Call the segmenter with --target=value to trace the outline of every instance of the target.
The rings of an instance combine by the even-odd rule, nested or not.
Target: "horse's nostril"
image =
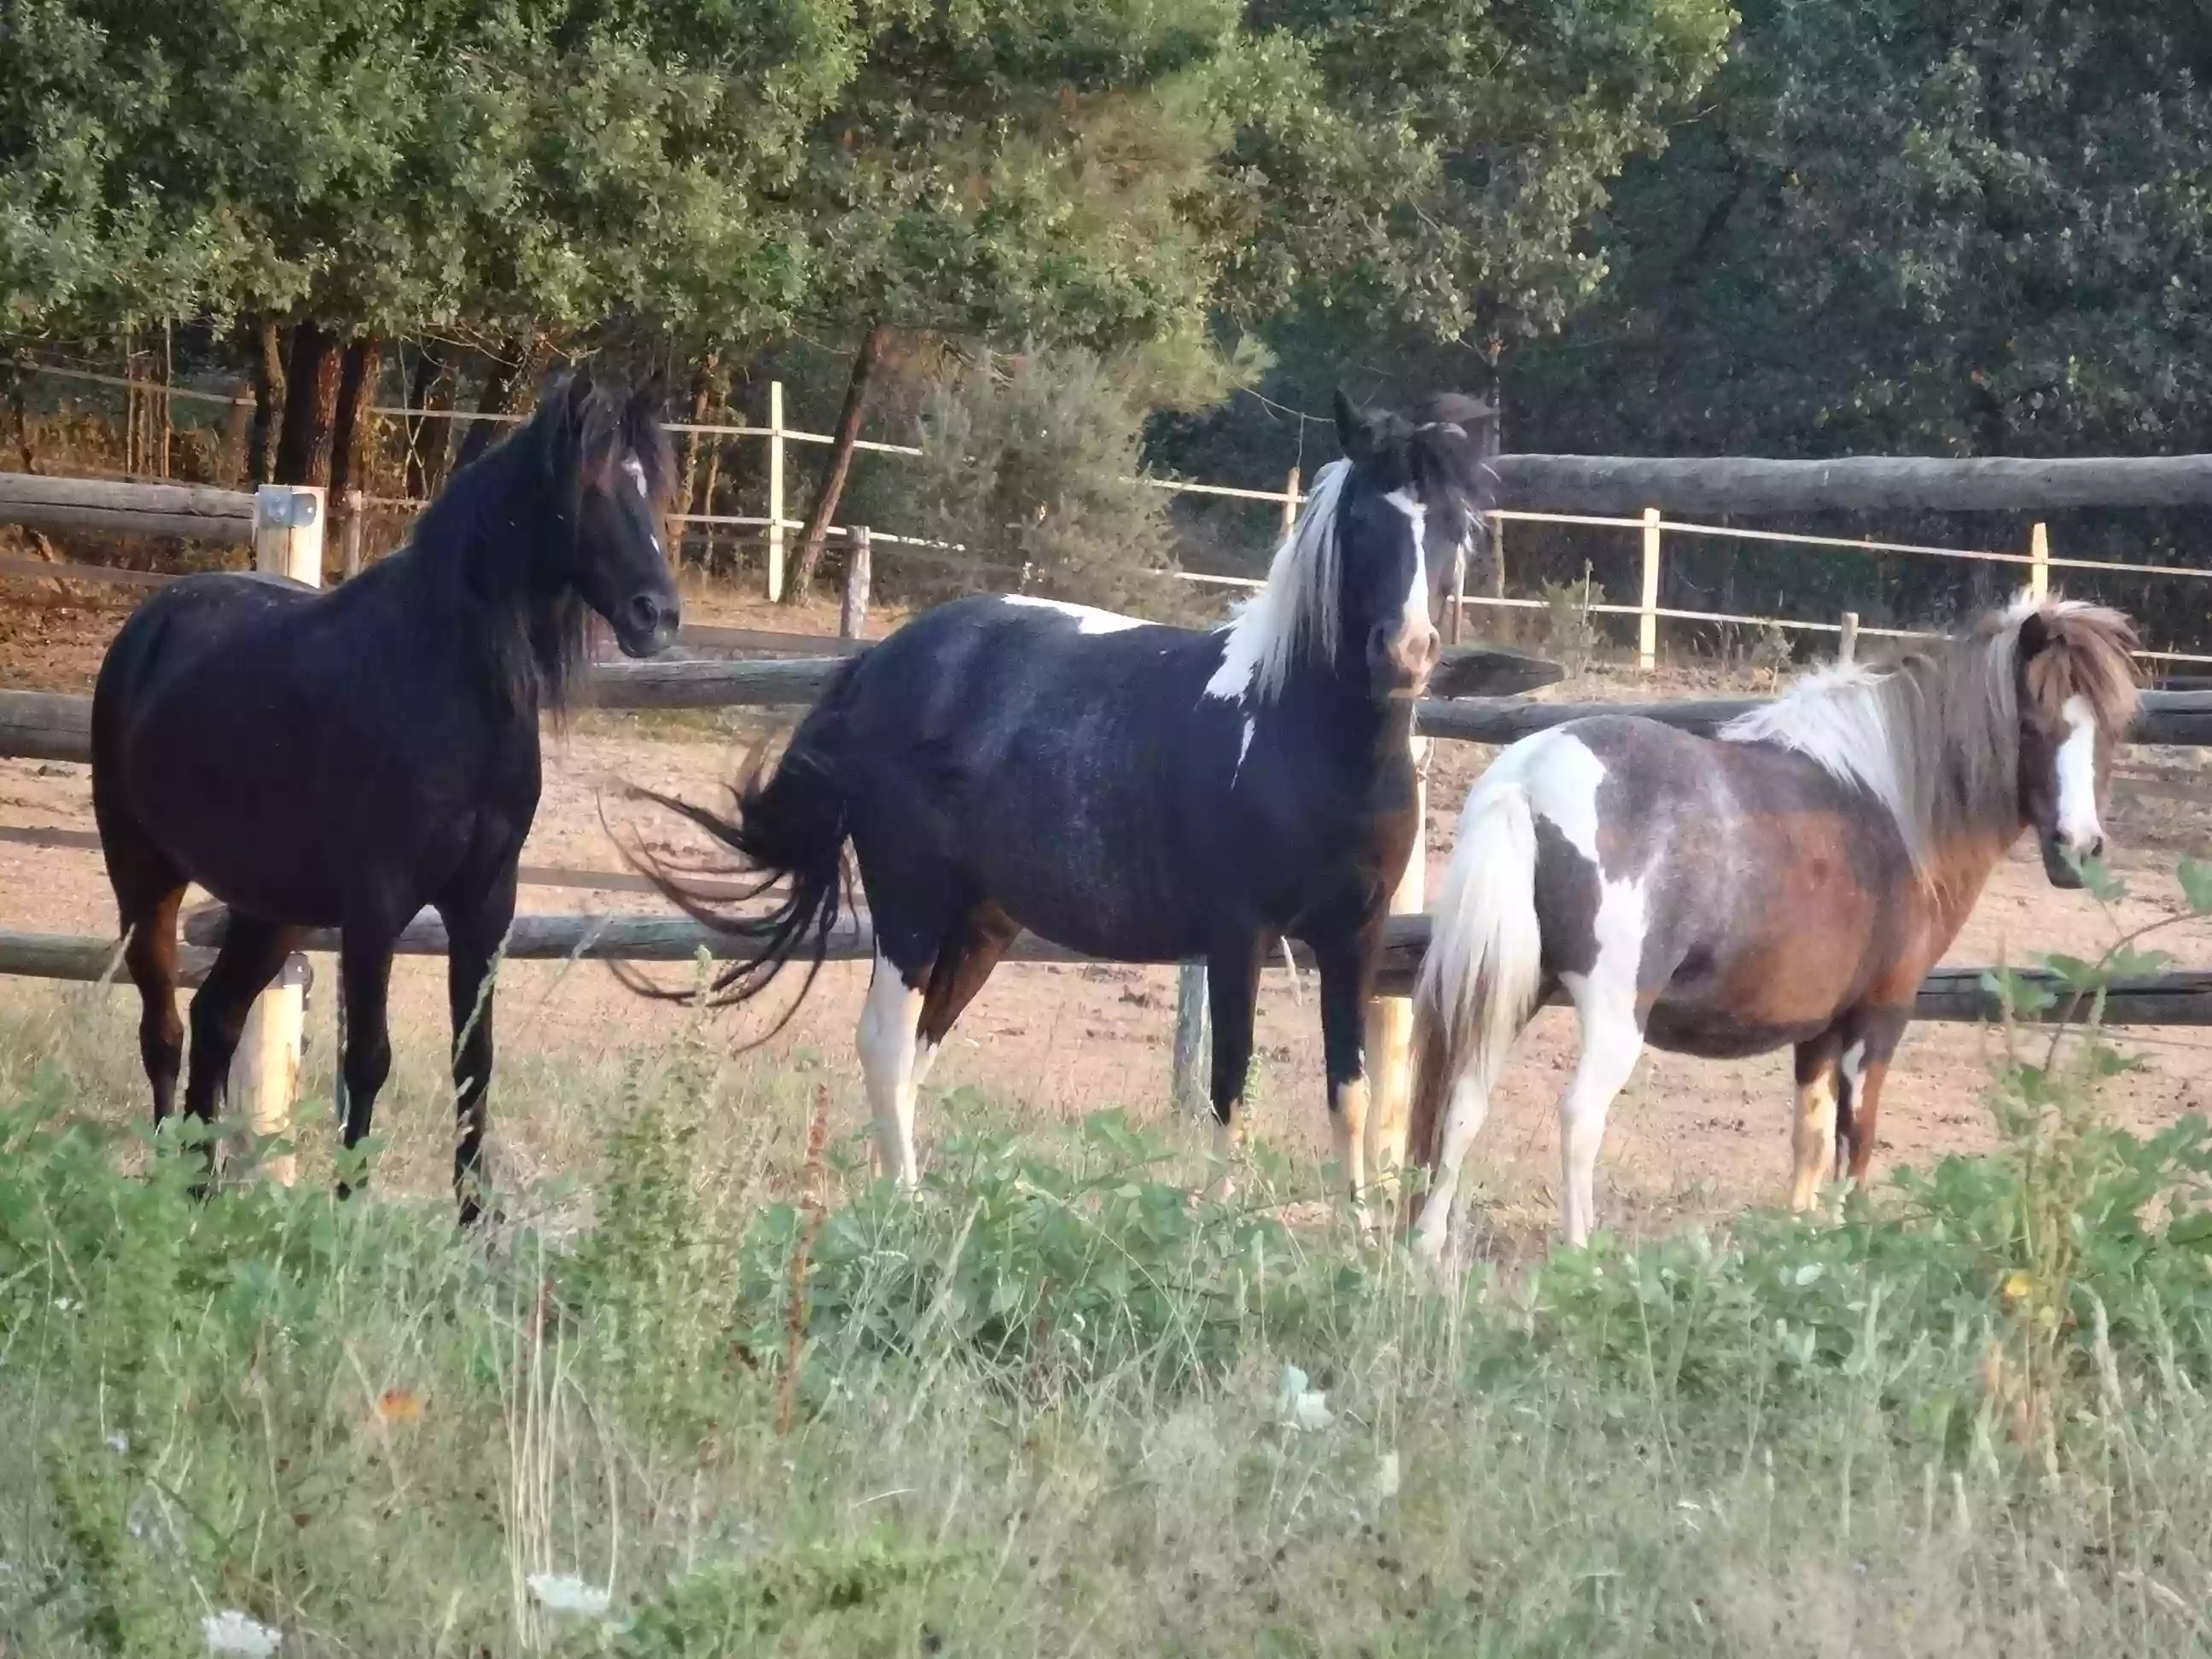
[[[662,610],[656,598],[649,593],[641,593],[633,597],[629,606],[632,623],[640,632],[649,633],[656,630],[661,623]]]

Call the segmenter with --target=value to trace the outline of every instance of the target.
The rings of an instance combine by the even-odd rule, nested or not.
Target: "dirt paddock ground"
[[[1166,1112],[1175,975],[1165,968],[1017,965],[999,971],[957,1029],[927,1090],[920,1124],[926,1144],[933,1127],[929,1097],[978,1087],[1039,1113],[1073,1116],[1115,1104],[1145,1120]],[[1601,1170],[1601,1206],[1614,1222],[1719,1212],[1775,1198],[1787,1176],[1790,1117],[1787,1054],[1727,1065],[1651,1053],[1613,1108]],[[2179,857],[2203,850],[2209,788],[2194,782],[2195,752],[2133,750],[2118,784],[2111,824],[2130,896],[2109,916],[2087,896],[2050,889],[2030,843],[2001,866],[1948,960],[1990,963],[2057,950],[2094,957],[2116,932],[2181,912],[2172,871]],[[602,786],[617,779],[708,799],[726,775],[744,713],[721,717],[586,715],[546,744],[547,793],[525,859],[535,864],[621,869],[600,823]],[[513,963],[501,979],[498,1031],[505,1088],[495,1091],[494,1141],[516,1175],[550,1175],[562,1157],[562,1135],[519,1128],[520,1056],[600,1064],[629,1048],[665,1046],[686,1018],[681,1010],[635,997],[598,965]],[[1980,1100],[1995,1038],[1978,1027],[1919,1024],[1908,1036],[1881,1110],[1880,1170],[1987,1146],[1990,1133]],[[1543,1012],[1517,1049],[1478,1155],[1486,1190],[1550,1206],[1558,1164],[1554,1107],[1575,1052],[1571,1014]],[[84,691],[124,608],[118,604],[72,604],[14,581],[0,585],[0,685]],[[1314,1157],[1326,1144],[1313,987],[1273,972],[1261,994],[1260,1130]],[[114,927],[112,903],[96,853],[0,844],[0,926],[106,935]],[[442,963],[404,957],[395,970],[393,1007],[404,1065],[379,1126],[398,1138],[428,1136],[442,1110],[434,1070],[445,1018]],[[867,969],[833,964],[788,1028],[761,1052],[767,1064],[819,1065],[846,1127],[866,1120],[852,1043]],[[2142,1068],[2112,1084],[2111,1109],[2123,1123],[2146,1131],[2212,1103],[2212,1032],[2168,1028],[2128,1034]],[[87,768],[0,759],[0,826],[91,829]],[[122,1065],[135,1016],[127,988],[104,994],[112,1012],[46,983],[0,980],[0,1011],[17,1018],[108,1021]],[[1431,891],[1449,853],[1456,810],[1490,751],[1464,744],[1438,744],[1431,767]],[[1608,669],[1539,696],[1627,700],[1752,689],[1712,672],[1667,669],[1650,679]],[[794,614],[704,594],[690,604],[698,620],[834,632],[834,613],[821,606]],[[522,906],[538,912],[658,908],[638,895],[526,885]],[[2185,966],[2212,966],[2204,927],[2188,922],[2160,940]],[[781,987],[770,1010],[717,1016],[716,1032],[734,1042],[763,1030],[783,1004]],[[309,1036],[327,1064],[331,999],[318,994]]]

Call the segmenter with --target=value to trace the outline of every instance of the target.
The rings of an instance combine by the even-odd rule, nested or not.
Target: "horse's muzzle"
[[[2056,835],[2039,832],[2039,846],[2046,878],[2052,887],[2064,890],[2078,890],[2085,885],[2077,863],[2069,858],[2067,850]],[[2094,856],[2101,852],[2100,846],[2089,855]]]
[[[681,603],[672,596],[665,601],[647,592],[634,595],[616,617],[609,618],[618,647],[627,658],[638,659],[659,654],[674,642],[680,624]]]

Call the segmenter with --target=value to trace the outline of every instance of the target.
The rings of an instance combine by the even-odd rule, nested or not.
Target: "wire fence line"
[[[1854,612],[1827,620],[1673,607],[1659,604],[1666,537],[1684,537],[2014,566],[2024,570],[2031,592],[2047,592],[2051,569],[2200,581],[2212,580],[2212,571],[2154,563],[2071,558],[2050,553],[2045,526],[2035,525],[2028,552],[1954,547],[1674,520],[1650,507],[1640,518],[1504,509],[1491,514],[1494,525],[1515,522],[1639,532],[1642,538],[1642,595],[1637,605],[1595,600],[1576,607],[1591,615],[1638,618],[1639,666],[1656,666],[1657,624],[1664,620],[1843,637],[1935,638],[1935,631],[1862,624]],[[667,517],[683,529],[760,531],[761,536],[742,539],[765,548],[769,598],[780,598],[790,533],[805,526],[783,512],[786,443],[831,446],[836,435],[791,426],[782,420],[783,386],[770,386],[769,424],[670,422],[665,429],[679,434],[764,441],[769,445],[769,515],[679,513]],[[1275,506],[1286,535],[1305,500],[1300,469],[1293,466],[1280,489],[1147,476],[1141,481],[1160,490]],[[16,362],[18,371],[228,407],[252,407],[252,398],[35,362]],[[967,548],[953,541],[870,528],[872,541],[906,550],[902,556],[948,563],[966,562]],[[371,413],[404,421],[521,422],[526,414],[376,404]],[[1456,593],[1454,601],[1465,607],[1523,611],[1548,609],[1550,601],[1501,593]],[[428,503],[422,499],[354,493],[349,503],[386,512],[419,513]],[[1178,570],[1173,575],[1193,585],[1249,590],[1263,585],[1259,579]],[[2189,664],[2212,664],[2212,655],[2147,647],[2136,653],[2145,659]],[[926,453],[921,446],[863,439],[856,449],[915,459]],[[859,526],[831,525],[824,532],[850,543]]]

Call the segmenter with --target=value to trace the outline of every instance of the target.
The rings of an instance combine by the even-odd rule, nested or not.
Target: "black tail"
[[[740,942],[738,954],[715,975],[702,996],[708,1006],[745,1003],[763,990],[785,965],[805,952],[809,957],[805,981],[782,1018],[749,1048],[775,1036],[793,1017],[826,958],[833,930],[849,904],[844,848],[848,835],[849,805],[838,781],[834,753],[838,686],[801,724],[779,763],[764,776],[758,749],[737,787],[733,816],[726,819],[686,801],[645,790],[635,793],[685,817],[735,854],[751,884],[732,895],[721,887],[710,897],[685,884],[684,878],[708,875],[703,868],[673,870],[644,848],[623,845],[623,856],[669,899],[711,932]],[[656,988],[623,964],[610,964],[629,989],[668,1000],[690,1001],[696,993]],[[783,881],[789,884],[773,908],[763,911],[749,908]]]

